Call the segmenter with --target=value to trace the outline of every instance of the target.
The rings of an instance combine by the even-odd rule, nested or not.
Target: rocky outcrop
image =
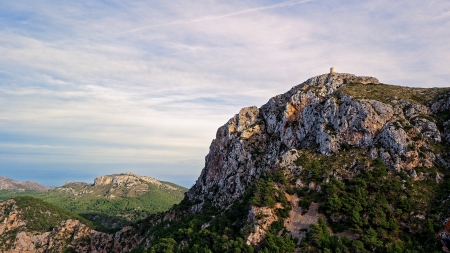
[[[446,252],[450,252],[450,218],[449,218],[445,220],[443,229],[440,231],[439,236],[444,246],[443,249]]]
[[[50,231],[36,231],[28,229],[27,224],[24,220],[23,215],[23,210],[17,206],[14,198],[0,203],[0,235],[2,235],[0,239],[0,251],[7,253],[18,253],[27,252],[31,253],[56,252],[62,252],[66,249],[73,249],[77,252],[96,252],[100,253],[119,252],[129,252],[139,244],[142,238],[140,234],[135,232],[132,227],[126,227],[113,234],[96,231],[90,228],[78,220],[71,219],[62,221]],[[49,215],[59,215],[50,212]]]
[[[444,131],[443,130],[442,136],[445,141],[450,142],[450,121],[449,117],[450,111],[450,94],[445,94],[448,95],[444,97],[431,104],[430,109],[431,107],[431,111],[435,114],[443,114],[447,116],[446,119],[448,120],[443,123],[443,127]]]
[[[217,131],[216,137],[211,144],[209,153],[206,157],[205,167],[197,181],[186,195],[197,204],[192,207],[193,212],[199,211],[205,201],[209,201],[224,209],[245,192],[247,186],[266,171],[276,170],[279,166],[277,159],[291,149],[312,149],[328,156],[335,155],[344,147],[356,147],[364,149],[371,159],[380,158],[390,168],[396,171],[408,171],[418,166],[431,167],[436,158],[431,150],[430,141],[438,143],[442,138],[435,122],[429,120],[427,115],[448,109],[450,104],[447,100],[435,103],[429,107],[406,99],[394,98],[388,103],[376,99],[356,98],[339,91],[343,87],[355,83],[371,85],[380,83],[377,79],[372,77],[359,77],[351,74],[333,73],[311,78],[287,92],[272,98],[260,108],[254,107],[244,108]]]
[[[247,238],[247,244],[257,245],[265,239],[266,235],[268,229],[272,223],[278,220],[278,219],[273,208],[252,206],[250,209],[248,217],[247,222],[253,226],[253,231]]]

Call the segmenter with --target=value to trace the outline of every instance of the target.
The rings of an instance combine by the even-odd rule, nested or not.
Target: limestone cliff
[[[138,244],[141,236],[134,231],[132,227],[126,227],[115,233],[107,233],[96,231],[92,229],[78,220],[72,219],[61,220],[56,226],[49,230],[37,230],[32,228],[32,223],[41,222],[35,217],[29,217],[27,214],[28,209],[37,207],[33,205],[26,207],[19,206],[15,199],[0,202],[0,252],[13,253],[34,252],[38,253],[49,252],[64,252],[64,250],[72,249],[76,252],[101,252],[105,253],[110,252],[128,252]],[[57,217],[62,215],[52,210],[45,210],[44,214],[49,217]]]
[[[434,100],[435,96],[444,90],[421,89],[393,86],[383,87],[375,77],[359,77],[351,74],[333,73],[313,77],[285,93],[272,98],[260,108],[254,106],[244,108],[217,131],[216,137],[211,144],[209,153],[206,157],[205,167],[196,183],[189,191],[187,196],[198,203],[191,209],[195,212],[200,209],[206,199],[223,208],[228,206],[245,192],[246,187],[255,179],[260,177],[263,173],[276,169],[277,159],[291,149],[311,149],[327,156],[337,155],[344,146],[363,148],[370,159],[381,158],[388,167],[396,171],[406,171],[416,177],[415,167],[431,167],[436,159],[430,143],[440,143],[443,138],[448,140],[450,133],[448,129],[449,121],[445,123],[444,132],[440,132],[430,115],[449,110],[450,104],[448,99]],[[381,87],[388,90],[384,97],[369,96]],[[362,89],[366,89],[366,94],[358,94],[352,89]],[[401,98],[402,94],[408,94],[417,99]]]

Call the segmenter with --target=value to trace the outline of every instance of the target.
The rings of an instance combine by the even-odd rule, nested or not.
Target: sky
[[[450,87],[450,0],[416,1],[359,0],[227,1],[108,1],[104,0],[54,1],[0,1],[0,175],[19,180],[32,180],[48,186],[61,186],[67,181],[93,182],[96,176],[129,171],[189,187],[194,184],[204,166],[204,159],[218,127],[223,125],[243,107],[264,105],[271,97],[282,93],[311,77],[326,73],[334,66],[338,72],[377,77],[383,83],[416,87]]]

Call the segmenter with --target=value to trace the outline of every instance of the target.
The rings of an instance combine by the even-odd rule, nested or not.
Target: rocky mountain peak
[[[292,88],[288,92],[273,97],[260,108],[253,106],[244,108],[217,131],[216,137],[211,143],[209,153],[206,157],[205,167],[197,181],[186,195],[197,204],[192,207],[193,212],[200,210],[205,201],[209,201],[220,207],[224,208],[242,195],[250,184],[265,173],[278,169],[277,162],[287,151],[307,149],[316,151],[326,156],[335,155],[347,147],[362,148],[371,159],[379,158],[391,169],[397,171],[407,171],[410,175],[417,176],[413,168],[420,167],[431,167],[436,160],[431,142],[440,142],[443,136],[449,135],[439,131],[435,122],[428,115],[448,107],[448,103],[444,101],[433,102],[438,91],[431,89],[419,89],[381,84],[377,78],[341,73],[331,73],[313,77]]]

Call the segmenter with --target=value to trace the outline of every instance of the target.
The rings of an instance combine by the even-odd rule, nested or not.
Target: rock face
[[[153,184],[159,187],[166,188],[172,190],[176,190],[176,188],[168,184],[166,184],[155,179],[150,177],[142,176],[129,172],[128,172],[124,174],[117,174],[101,176],[95,178],[93,187],[94,186],[109,185],[119,186],[124,185],[132,186],[133,185],[139,184],[141,180],[142,181]]]
[[[378,79],[371,77],[359,77],[351,74],[333,73],[311,78],[287,92],[272,98],[260,108],[254,107],[244,108],[217,131],[216,137],[211,143],[209,153],[206,157],[205,167],[196,183],[186,195],[197,204],[192,207],[193,212],[200,210],[205,201],[209,201],[220,207],[225,208],[244,193],[246,188],[254,180],[266,172],[276,168],[277,159],[291,149],[313,149],[326,156],[336,155],[345,145],[365,149],[371,158],[380,158],[390,168],[396,171],[408,171],[418,166],[431,167],[436,158],[431,151],[430,141],[438,144],[444,137],[447,141],[450,137],[449,129],[441,134],[434,122],[428,119],[427,115],[450,110],[450,100],[440,100],[427,106],[406,99],[390,98],[389,103],[367,98],[355,98],[341,91],[343,87],[356,83],[370,85],[379,83]],[[450,125],[448,120],[445,125]]]
[[[42,191],[46,191],[50,189],[50,187],[48,187],[44,186],[32,181],[28,181],[22,182],[11,179],[7,177],[0,176],[0,190],[5,190],[3,189],[10,190],[23,190]]]
[[[23,210],[17,206],[15,200],[11,199],[0,203],[0,231],[1,239],[0,252],[11,253],[34,252],[38,253],[45,252],[62,252],[66,249],[73,249],[77,252],[96,252],[100,253],[117,252],[130,252],[140,241],[140,235],[133,232],[131,227],[126,227],[113,234],[104,233],[93,230],[78,220],[69,219],[63,221],[50,231],[33,231],[28,229],[23,217]],[[57,215],[50,212],[49,215]]]
[[[260,207],[252,206],[249,212],[248,219],[247,218],[249,224],[253,224],[254,228],[254,232],[249,235],[247,239],[247,244],[257,245],[265,238],[266,232],[272,223],[278,219],[273,209],[266,207]],[[257,216],[262,216],[262,219],[258,219]]]

